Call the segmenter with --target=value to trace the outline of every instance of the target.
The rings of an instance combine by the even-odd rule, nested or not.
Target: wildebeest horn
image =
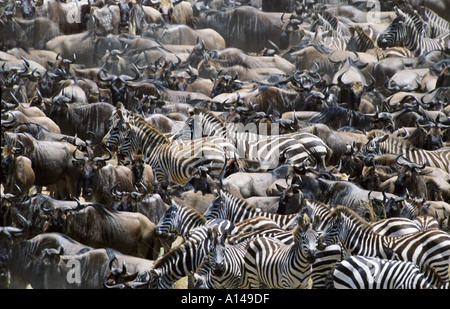
[[[124,194],[124,192],[119,192],[117,189],[117,188],[120,183],[121,182],[117,182],[117,183],[113,185],[110,189],[110,191],[111,195],[112,195],[119,198],[123,196]]]
[[[339,64],[342,63],[342,60],[335,60],[331,58],[335,51],[331,52],[328,56],[328,60],[333,63]]]
[[[15,114],[11,113],[9,113],[12,117],[12,119],[8,121],[6,120],[1,120],[1,125],[4,126],[2,125],[7,125],[15,122],[16,118]]]
[[[63,63],[72,64],[76,61],[76,55],[77,54],[73,53],[73,58],[72,60],[64,59],[63,58]]]
[[[111,150],[107,147],[105,147],[105,148],[108,153],[109,154],[107,158],[97,157],[92,160],[96,163],[99,162],[104,162],[108,161],[112,158],[112,154]]]
[[[10,238],[16,238],[21,236],[28,231],[29,225],[30,227],[30,222],[24,218],[21,214],[18,214],[18,216],[21,220],[23,223],[23,227],[21,228],[13,227],[7,226],[9,227],[0,227],[0,235],[4,235]]]
[[[97,76],[100,81],[107,82],[112,82],[116,80],[117,78],[117,77],[113,75],[109,76],[105,77],[107,78],[102,78],[101,75],[102,71],[103,73],[104,66],[104,64],[99,70],[97,73]]]
[[[364,89],[367,91],[371,90],[374,87],[375,83],[375,79],[372,74],[369,73],[369,77],[370,75],[371,80],[370,84],[366,85],[364,85]]]
[[[337,79],[338,83],[338,85],[343,86],[347,86],[352,84],[350,83],[344,83],[342,80],[343,73],[344,74],[348,71],[345,71],[343,72],[339,75]]]
[[[76,153],[78,149],[75,149],[72,155],[73,158],[78,161],[86,162],[87,160],[87,158],[86,157],[78,158],[76,157]]]

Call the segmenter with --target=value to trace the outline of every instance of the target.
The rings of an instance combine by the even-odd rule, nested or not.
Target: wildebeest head
[[[104,287],[111,289],[131,289],[144,288],[148,285],[149,275],[150,275],[147,271],[145,274],[145,278],[142,278],[142,276],[139,276],[139,272],[132,273],[128,273],[125,261],[124,260],[121,267],[113,267],[114,262],[117,261],[117,257],[115,257],[109,262],[109,267],[110,271],[106,276],[103,282]]]
[[[184,190],[194,190],[194,192],[201,191],[203,196],[208,193],[213,193],[214,189],[218,189],[218,184],[216,180],[209,175],[212,167],[212,162],[210,166],[201,166],[196,169],[191,175],[184,187]]]
[[[83,198],[87,201],[91,201],[93,197],[93,190],[95,178],[96,171],[101,168],[105,166],[106,161],[110,160],[112,158],[112,154],[110,150],[106,148],[109,154],[109,158],[96,157],[92,158],[86,157],[77,157],[76,155],[77,149],[73,153],[73,159],[72,163],[76,166],[81,168],[81,172],[78,180],[77,187],[77,193],[78,195],[82,194]]]
[[[403,154],[399,154],[396,159],[397,164],[401,167],[398,173],[397,179],[395,182],[394,194],[401,195],[408,190],[408,191],[413,193],[415,196],[420,197],[425,196],[426,190],[426,185],[423,178],[420,174],[420,171],[426,167],[426,163],[423,163],[423,165],[416,164],[405,158]]]
[[[8,288],[10,281],[9,267],[9,263],[11,255],[11,249],[13,242],[26,237],[28,229],[30,224],[21,214],[17,215],[22,222],[23,227],[21,228],[13,226],[6,226],[0,227],[0,288]]]
[[[229,74],[222,74],[222,73],[221,69],[218,73],[217,78],[212,82],[214,82],[212,90],[210,97],[212,98],[222,93],[231,93],[235,91],[240,89],[242,87],[242,83],[238,80],[238,76],[237,72],[233,77]]]
[[[130,12],[132,7],[132,3],[131,3],[126,0],[123,0],[119,2],[120,20],[119,27],[120,31],[122,31],[127,32],[130,26]]]
[[[133,70],[136,72],[134,77],[129,76],[125,74],[122,74],[118,76],[114,75],[110,75],[105,77],[106,78],[102,77],[102,73],[104,73],[104,68],[105,64],[100,68],[97,74],[98,79],[108,85],[111,91],[112,95],[112,103],[115,107],[118,102],[127,103],[126,99],[126,95],[127,83],[138,80],[140,77],[139,71],[135,65],[133,65]]]
[[[25,19],[30,19],[34,18],[36,13],[35,2],[34,0],[20,0],[21,9],[22,17]]]
[[[442,148],[444,145],[441,128],[446,128],[447,126],[439,122],[439,114],[436,120],[422,118],[416,120],[416,128],[407,138],[415,147],[428,150],[434,150]]]

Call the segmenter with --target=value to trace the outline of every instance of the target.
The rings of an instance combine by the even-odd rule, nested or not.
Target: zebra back
[[[397,261],[365,256],[352,256],[337,264],[333,274],[333,284],[336,289],[418,289],[441,288],[449,288],[449,283],[442,282],[439,277],[431,269],[425,272],[413,263],[406,261]]]
[[[363,219],[350,209],[344,206],[338,206],[331,211],[328,217],[318,229],[323,231],[323,243],[320,247],[341,242],[350,253],[352,255],[362,255],[387,259],[394,259],[412,262],[416,264],[422,269],[429,267],[433,269],[441,277],[443,281],[448,282],[449,278],[448,270],[450,258],[450,235],[438,229],[428,229],[413,233],[397,237],[392,237],[381,235],[375,232],[372,225]]]
[[[296,227],[293,232],[294,243],[290,245],[284,244],[274,239],[267,237],[259,237],[250,241],[244,259],[245,269],[244,278],[244,282],[248,282],[249,288],[260,288],[262,284],[266,288],[306,288],[312,271],[311,265],[315,260],[316,249],[319,236],[317,232],[312,228],[312,225],[307,215],[300,218]]]
[[[372,153],[377,155],[386,154],[396,154],[400,155],[403,154],[406,159],[419,165],[423,165],[424,164],[428,166],[440,168],[449,173],[450,173],[450,147],[446,147],[434,150],[427,150],[415,147],[408,141],[399,137],[397,137],[380,130],[373,130],[368,132],[367,136],[369,140],[367,144],[363,146],[362,151],[364,155]]]
[[[205,226],[207,219],[195,209],[189,206],[182,206],[175,204],[177,203],[172,202],[172,205],[166,210],[164,214],[160,220],[157,224],[155,230],[157,235],[164,237],[168,237],[172,238],[178,235],[183,236],[185,239],[188,238],[192,230],[198,227]]]
[[[250,204],[243,199],[236,197],[228,192],[221,190],[218,196],[203,214],[207,220],[222,218],[220,219],[226,219],[236,224],[236,223],[255,216],[262,216],[270,219],[274,221],[282,228],[288,227],[292,222],[292,220],[296,218],[297,214],[285,215],[271,213],[263,211]]]
[[[397,217],[385,219],[372,223],[373,231],[381,235],[392,237],[396,237],[405,235],[417,232],[422,230],[429,229],[439,229],[439,224],[436,219],[430,216],[419,216],[412,220],[410,219]]]

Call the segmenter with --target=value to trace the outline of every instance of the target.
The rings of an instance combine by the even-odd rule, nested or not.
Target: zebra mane
[[[337,218],[341,216],[341,215],[345,216],[349,218],[354,222],[355,222],[360,226],[365,229],[369,230],[373,230],[373,228],[371,224],[365,220],[354,211],[351,209],[345,206],[338,206],[331,210],[330,215],[331,218]]]
[[[236,202],[241,206],[246,209],[258,212],[261,211],[258,207],[241,198],[237,197],[229,192],[224,190],[221,190],[220,192],[220,196],[226,198],[224,199],[234,201]]]
[[[173,257],[185,256],[186,251],[191,251],[192,249],[197,248],[201,245],[199,241],[199,240],[194,239],[192,240],[187,240],[184,242],[173,248],[169,251],[164,254],[163,256],[156,260],[153,269],[164,268],[173,264],[174,264]],[[213,226],[209,227],[207,228],[212,228]]]
[[[409,147],[410,150],[414,150],[417,149],[412,143],[398,136],[395,136],[386,132],[382,130],[376,129],[369,131],[366,136],[369,141],[375,138],[377,138],[385,135],[389,135],[388,139],[394,140],[398,143]]]

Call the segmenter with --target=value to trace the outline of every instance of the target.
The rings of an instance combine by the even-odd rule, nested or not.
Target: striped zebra
[[[270,219],[274,221],[282,228],[288,228],[296,218],[297,214],[284,215],[265,212],[244,200],[235,196],[228,192],[220,190],[219,194],[205,212],[204,215],[207,220],[218,219],[227,219],[235,224],[246,219],[257,216],[262,216]]]
[[[376,46],[375,42],[364,30],[361,26],[356,25],[351,27],[352,35],[349,41],[348,46],[348,50],[358,52],[365,52],[378,58],[376,59],[381,59],[389,57],[415,57],[409,49],[399,46],[390,47],[386,49],[382,49]]]
[[[234,224],[226,220],[219,219],[217,220],[207,220],[202,214],[192,207],[188,206],[181,206],[172,202],[172,204],[165,212],[156,226],[155,231],[158,236],[171,239],[177,236],[182,236],[185,240],[196,239],[204,239],[206,230],[204,227],[216,226],[219,231],[223,232],[227,230],[231,231],[235,228]]]
[[[429,267],[433,269],[445,282],[449,282],[449,277],[448,270],[450,262],[450,235],[438,229],[430,229],[422,230],[418,232],[397,237],[384,236],[374,232],[371,224],[365,221],[353,211],[344,206],[338,206],[331,211],[327,219],[324,220],[318,230],[322,231],[322,242],[318,248],[328,245],[340,242],[351,255],[361,255],[386,259],[392,259],[412,262],[417,265],[422,269]]]
[[[230,289],[245,288],[246,284],[243,280],[243,274],[245,270],[244,261],[244,257],[247,251],[247,247],[248,241],[242,241],[236,244],[228,244],[227,240],[229,235],[226,233],[217,233],[218,230],[210,229],[208,233],[209,245],[208,252],[208,256],[203,266],[198,273],[206,273],[205,283],[207,282],[215,288],[225,288]]]
[[[196,240],[189,240],[174,248],[156,261],[155,262],[153,269],[150,270],[150,277],[148,285],[150,289],[170,289],[176,281],[193,273],[201,266],[207,256],[208,239],[200,240],[194,239]]]
[[[221,241],[210,242],[209,257],[203,265],[194,276],[197,281],[197,285],[202,288],[243,288],[248,282],[240,282],[242,270],[241,255],[246,249],[248,243],[255,239],[263,237],[269,238],[287,245],[293,245],[294,240],[292,231],[287,231],[274,224],[268,224],[263,216],[258,219],[262,223],[259,229],[253,226],[252,230],[244,229],[239,226],[241,222],[252,221],[259,217],[256,217],[236,223],[236,229],[240,228],[240,232],[233,233],[224,238],[224,234],[220,236],[225,240]],[[328,279],[337,261],[342,259],[341,248],[337,245],[333,246],[328,246],[325,250],[316,252],[316,259],[312,266],[312,272],[311,276],[314,288],[324,288],[329,287]],[[220,260],[223,274],[213,273],[212,265],[216,267]],[[215,261],[210,260],[215,258]]]
[[[450,23],[446,20],[441,17],[429,8],[422,6],[418,12],[424,21],[426,26],[426,32],[430,38],[435,38],[450,32]]]
[[[421,231],[427,229],[439,229],[439,225],[438,221],[434,218],[430,216],[422,215],[424,216],[418,216],[411,220],[411,219],[396,217],[380,220],[376,222],[372,223],[373,232],[377,233],[381,235],[392,237],[397,237],[406,235]]]
[[[268,237],[259,237],[249,242],[244,259],[245,268],[243,281],[248,283],[248,288],[276,288],[280,289],[285,288],[307,288],[312,271],[312,265],[315,261],[319,235],[313,228],[308,216],[299,217],[297,225],[293,232],[294,244],[287,245]]]
[[[388,260],[374,257],[370,257],[358,255],[359,256],[352,256],[337,264],[333,276],[333,284],[336,289],[415,289],[450,288],[450,284],[442,282],[439,276],[431,269],[423,270],[413,263],[406,261]]]
[[[236,148],[238,157],[252,159],[261,162],[271,162],[273,168],[279,165],[280,156],[292,164],[299,164],[308,159],[314,162],[318,162],[324,169],[326,166],[326,162],[331,156],[332,151],[320,138],[312,134],[304,132],[298,132],[279,135],[274,132],[265,132],[267,135],[255,133],[260,131],[253,122],[247,125],[225,122],[210,112],[196,109],[193,115],[187,119],[185,125],[174,138],[175,140],[196,139],[211,136],[217,136],[225,139]]]
[[[439,223],[433,216],[423,215],[417,216],[411,219],[407,218],[395,217],[383,219],[375,222],[367,223],[372,225],[373,232],[383,236],[396,237],[405,235],[428,229],[439,229]],[[299,213],[306,212],[312,220],[317,220],[321,222],[326,221],[333,208],[325,204],[318,201],[308,199],[306,202],[306,208]]]
[[[418,14],[412,12],[406,13],[397,8],[396,11],[397,16],[382,34],[378,37],[377,42],[378,46],[383,47],[381,48],[396,46],[403,46],[410,50],[416,57],[427,53],[431,51],[436,51],[445,50],[445,40],[450,34],[450,32],[437,38],[430,38],[425,36],[424,22]]]
[[[364,155],[373,154],[377,155],[388,154],[395,154],[400,155],[402,154],[408,160],[419,165],[423,165],[440,168],[450,174],[450,147],[445,147],[434,150],[426,150],[414,147],[413,145],[406,140],[392,135],[380,130],[373,130],[367,133],[368,143],[362,147],[362,151]]]
[[[121,150],[127,155],[141,151],[147,163],[153,168],[157,181],[163,183],[170,180],[179,184],[185,184],[193,172],[197,170],[200,166],[212,166],[211,175],[219,177],[225,166],[227,159],[227,150],[234,148],[225,141],[203,139],[188,141],[169,141],[169,139],[152,126],[141,116],[127,110],[120,103],[110,118],[110,129],[103,139],[103,144],[112,150],[117,150],[120,144]],[[130,146],[137,147],[131,150]]]

